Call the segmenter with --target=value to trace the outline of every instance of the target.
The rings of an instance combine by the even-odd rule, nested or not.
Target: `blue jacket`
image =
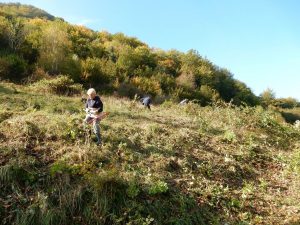
[[[150,105],[151,103],[151,98],[149,97],[145,97],[141,99],[142,104],[146,106]]]
[[[98,112],[102,112],[103,110],[103,104],[99,96],[95,96],[95,98],[93,99],[87,99],[86,104],[86,108],[98,108]]]

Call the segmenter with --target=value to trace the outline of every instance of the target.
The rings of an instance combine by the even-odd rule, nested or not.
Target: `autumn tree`
[[[21,47],[25,40],[26,32],[24,28],[24,24],[22,19],[13,17],[8,17],[8,19],[1,16],[0,21],[0,31],[1,29],[0,39],[2,46],[8,45],[6,46],[13,52],[17,52]]]
[[[71,48],[73,53],[84,59],[88,57],[91,57],[91,47],[90,45],[94,40],[96,36],[95,32],[83,26],[69,26],[69,31],[68,29],[69,37],[69,38],[71,42]]]
[[[272,89],[268,88],[265,90],[260,94],[261,104],[266,107],[273,104],[275,99],[275,93]]]
[[[63,22],[59,21],[56,21],[50,24],[49,24],[44,28],[41,39],[41,44],[39,49],[40,55],[39,64],[52,74],[56,74],[60,72],[60,68],[64,62],[69,52],[71,45],[66,28],[67,25]]]

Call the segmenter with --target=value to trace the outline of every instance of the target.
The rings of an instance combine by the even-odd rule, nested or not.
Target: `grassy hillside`
[[[102,96],[106,111],[111,112],[110,116],[101,122],[104,145],[100,148],[96,146],[81,123],[84,117],[83,104],[80,97],[67,97],[38,92],[34,87],[19,86],[0,82],[0,224],[150,224],[300,224],[300,176],[300,131],[285,123],[280,114],[260,108],[240,107],[224,104],[202,107],[192,103],[182,106],[166,102],[162,105],[154,106],[151,112],[144,109],[137,103],[116,97]]]

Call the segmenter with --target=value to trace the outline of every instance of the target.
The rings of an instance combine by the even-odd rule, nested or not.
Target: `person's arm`
[[[97,112],[102,112],[103,110],[103,104],[99,96],[96,96],[96,100],[95,98],[96,101],[94,105],[93,104],[93,108],[97,108]]]
[[[98,112],[100,112],[98,113],[103,112],[103,104],[101,100],[99,102]]]

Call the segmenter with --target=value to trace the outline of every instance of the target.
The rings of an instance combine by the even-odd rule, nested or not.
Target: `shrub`
[[[4,57],[0,57],[0,79],[6,79],[8,78],[9,70],[9,63]]]
[[[202,105],[206,105],[210,102],[217,102],[217,101],[220,97],[218,92],[210,87],[211,86],[206,85],[202,85],[200,88],[199,93],[200,91]]]
[[[121,96],[127,97],[134,98],[135,94],[140,95],[142,94],[140,90],[132,84],[124,82],[121,84],[120,84],[117,90],[118,94]]]
[[[18,55],[10,54],[12,55],[0,56],[0,79],[7,79],[11,81],[18,82],[19,82],[26,77],[27,73],[27,68],[28,66],[25,60],[19,56]]]
[[[74,81],[67,76],[65,75],[60,75],[50,80],[48,79],[44,79],[39,81],[32,85],[32,88],[37,90],[35,91],[39,92],[50,93],[60,95],[65,95],[70,96],[82,93],[83,89],[81,84],[75,84]]]
[[[39,81],[43,79],[50,79],[50,77],[48,73],[44,71],[44,69],[37,67],[32,74],[32,75],[27,78],[27,83],[31,83]]]
[[[280,98],[273,101],[275,102],[274,105],[278,107],[292,109],[290,108],[295,108],[297,105],[298,104],[297,99],[295,99],[290,97],[288,98]]]

